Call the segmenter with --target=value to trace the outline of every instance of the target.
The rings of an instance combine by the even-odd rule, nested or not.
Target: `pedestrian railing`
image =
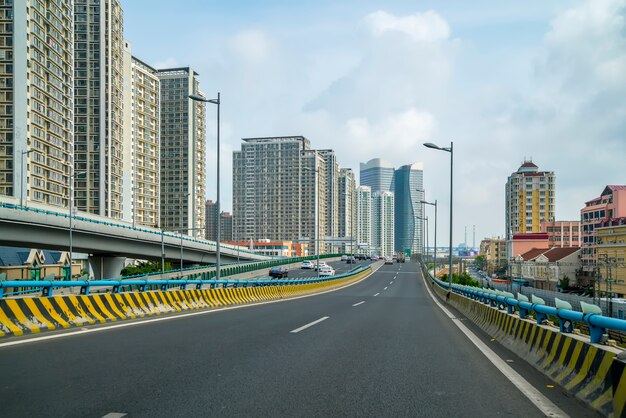
[[[586,323],[589,329],[591,343],[602,343],[608,330],[626,332],[626,320],[617,319],[603,316],[600,307],[589,303],[581,302],[582,312],[572,310],[572,305],[555,297],[555,306],[548,306],[542,298],[532,295],[530,299],[526,296],[519,293],[515,296],[513,293],[497,290],[455,284],[451,285],[434,277],[423,267],[424,273],[434,282],[443,289],[462,295],[481,303],[487,304],[500,310],[507,310],[508,314],[518,313],[520,318],[529,318],[532,314],[539,325],[545,323],[550,316],[558,318],[560,333],[572,333],[574,329],[574,323]]]
[[[215,271],[210,271],[188,275],[187,278],[169,279],[139,279],[135,277],[131,278],[122,278],[115,280],[87,280],[65,281],[43,280],[38,281],[30,280],[8,280],[0,282],[0,299],[9,294],[5,289],[16,288],[31,289],[22,291],[30,293],[40,291],[42,296],[46,297],[53,296],[54,289],[69,288],[79,288],[79,294],[86,295],[91,293],[93,288],[109,288],[111,293],[117,293],[129,291],[166,290],[173,288],[184,290],[190,285],[199,290],[205,286],[212,288],[226,288],[298,285],[331,281],[355,275],[370,266],[358,266],[348,272],[334,276],[293,279],[273,279],[265,278],[245,280],[233,279],[214,279]],[[260,262],[244,265],[231,265],[222,271],[224,276],[239,274],[247,271],[262,270],[279,264],[291,264],[298,261],[316,257],[310,256],[270,262]],[[336,257],[333,255],[324,255],[323,258]]]

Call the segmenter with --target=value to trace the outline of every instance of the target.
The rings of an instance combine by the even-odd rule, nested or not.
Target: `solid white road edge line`
[[[330,317],[328,316],[326,316],[319,319],[309,323],[303,326],[290,331],[290,333],[297,333],[317,324],[324,321]]]
[[[485,344],[444,306],[439,301],[432,292],[425,278],[422,273],[422,278],[429,294],[435,303],[452,321],[478,349],[505,377],[544,414],[550,417],[568,417],[568,415],[542,394],[513,369]]]
[[[180,314],[174,314],[170,316],[160,317],[138,320],[131,322],[105,326],[100,326],[96,328],[83,329],[55,334],[42,336],[31,338],[26,338],[8,342],[0,343],[0,348],[31,343],[61,338],[83,334],[98,332],[120,328],[142,325],[154,322],[158,322],[193,316],[209,314],[230,310],[275,303],[285,302],[324,294],[340,290],[360,283],[375,273],[381,266],[372,270],[371,274],[355,282],[344,285],[335,289],[330,289],[322,292],[288,298],[247,304],[199,311]]]
[[[354,307],[362,304],[366,302],[365,301],[361,301],[361,302],[356,303],[352,305]]]

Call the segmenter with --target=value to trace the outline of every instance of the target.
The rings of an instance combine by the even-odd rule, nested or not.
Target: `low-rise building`
[[[546,250],[550,248],[549,243],[549,237],[547,233],[519,233],[513,235],[512,239],[510,242],[512,250],[512,258],[514,259],[518,256],[527,252],[533,249],[542,249]]]
[[[480,255],[485,256],[485,268],[489,275],[496,274],[507,266],[506,245],[506,240],[501,238],[489,238],[481,241],[480,246]]]
[[[548,233],[548,244],[550,248],[555,247],[581,247],[580,221],[543,221],[541,224],[541,233]]]
[[[603,222],[594,230],[595,234],[595,247],[597,260],[598,260],[596,269],[599,289],[600,293],[609,291],[614,293],[616,297],[623,298],[626,294],[626,217],[623,217]]]
[[[580,252],[580,247],[557,247],[549,249],[534,248],[524,253],[516,256],[511,268],[514,280],[528,281],[535,288],[551,290],[556,290],[561,280],[569,279],[572,285],[577,270],[579,266],[578,256]]]
[[[251,251],[258,254],[273,257],[300,257],[309,255],[309,247],[308,243],[297,243],[288,240],[282,241],[275,241],[267,239],[263,239],[255,241],[251,240],[247,241],[234,241],[226,242],[226,244],[244,247],[246,251]]]
[[[47,277],[52,280],[69,280],[68,273],[69,256],[68,252],[12,247],[0,247],[0,275],[7,280],[41,280]],[[72,265],[72,276],[78,276],[81,272],[81,265],[77,260],[73,260]]]

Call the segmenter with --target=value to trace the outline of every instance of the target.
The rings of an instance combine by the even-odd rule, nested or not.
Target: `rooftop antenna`
[[[473,242],[472,249],[475,249],[476,247],[476,227],[477,226],[473,225]]]
[[[465,228],[464,231],[465,231],[464,234],[464,243],[467,248],[467,226],[463,227]]]

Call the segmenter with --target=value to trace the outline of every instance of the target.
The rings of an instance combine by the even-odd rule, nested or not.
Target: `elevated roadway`
[[[117,276],[122,267],[124,258],[161,260],[162,253],[166,260],[180,263],[181,257],[186,265],[214,263],[216,259],[216,247],[215,242],[173,232],[165,232],[158,229],[142,226],[133,227],[131,223],[102,217],[78,211],[72,218],[72,229],[73,251],[90,254],[90,261],[96,274],[96,278],[108,278]],[[0,246],[11,246],[69,251],[70,216],[68,211],[29,202],[27,206],[19,206],[19,199],[0,195]],[[270,258],[249,251],[243,247],[221,245],[221,258],[225,263],[240,260],[265,260]]]
[[[452,311],[452,319],[432,301],[415,263],[384,265],[368,279],[337,291],[294,300],[139,321],[120,327],[107,326],[100,332],[75,334],[49,340],[20,339],[26,343],[12,346],[0,341],[0,392],[4,416],[125,416],[133,417],[210,416],[418,416],[441,417],[466,416],[486,417],[595,416],[585,405],[563,393],[537,371]],[[486,355],[456,324],[462,324],[508,368],[501,371],[493,364],[497,360]],[[537,390],[538,396],[530,398],[519,389],[520,381]],[[515,382],[509,378],[516,373],[520,378]]]

